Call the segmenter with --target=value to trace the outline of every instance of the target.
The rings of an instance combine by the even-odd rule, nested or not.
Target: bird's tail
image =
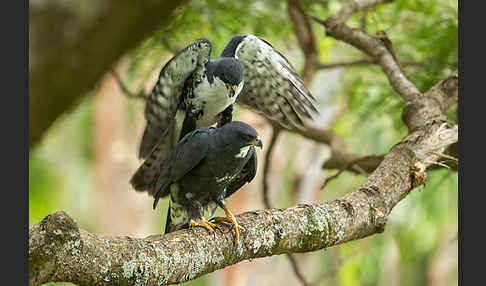
[[[165,229],[164,234],[166,234],[170,232],[173,227],[171,221],[171,213],[170,215],[171,203],[169,199],[169,204],[167,212],[166,221]]]
[[[156,145],[159,138],[156,134],[151,134],[153,133],[149,131],[149,128],[145,128],[141,141],[139,152],[139,158],[146,158],[150,153],[154,147]]]
[[[154,195],[153,185],[156,179],[160,172],[160,167],[163,161],[170,150],[171,147],[170,142],[160,142],[152,151],[147,158],[143,163],[137,170],[131,178],[130,183],[135,190],[141,192],[147,191],[152,195]]]

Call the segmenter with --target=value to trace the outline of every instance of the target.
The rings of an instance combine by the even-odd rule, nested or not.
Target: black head
[[[257,132],[254,128],[247,124],[239,121],[233,121],[228,123],[217,129],[223,141],[232,145],[238,148],[251,145],[256,146],[262,148],[262,143],[258,137],[259,137]]]
[[[247,35],[236,35],[232,37],[232,38],[226,46],[223,51],[220,57],[235,57],[236,50],[238,46],[241,42]]]
[[[239,85],[243,81],[244,77],[244,68],[242,64],[237,59],[233,58],[220,58],[211,62],[211,68],[207,69],[212,73],[212,75],[217,77],[221,80],[226,84],[231,85]]]

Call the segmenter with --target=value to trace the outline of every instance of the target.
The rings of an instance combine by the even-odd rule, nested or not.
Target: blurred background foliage
[[[429,172],[427,184],[415,190],[394,209],[390,216],[384,233],[314,253],[297,255],[305,277],[314,285],[457,285],[458,175],[452,170],[442,169]],[[98,88],[84,97],[76,109],[58,119],[29,157],[29,225],[37,223],[46,215],[64,209],[86,230],[101,233],[105,231],[99,222],[100,216],[116,221],[133,199],[123,202],[117,196],[137,196],[141,207],[128,215],[135,219],[143,210],[145,214],[140,218],[149,227],[137,230],[121,227],[115,235],[133,234],[142,237],[163,231],[166,202],[156,212],[151,210],[151,199],[144,194],[137,194],[128,187],[129,176],[121,177],[123,189],[110,190],[106,204],[120,204],[121,212],[107,213],[101,202],[103,190],[97,185],[95,162],[98,154],[94,145],[94,132],[108,111],[95,111],[95,103],[102,94]],[[118,69],[130,90],[149,89],[163,64],[176,52],[198,38],[205,37],[213,43],[212,57],[217,57],[231,37],[236,34],[249,33],[262,37],[283,53],[299,72],[303,69],[304,59],[289,19],[287,1],[195,1],[187,2],[170,26],[154,35],[122,59]],[[322,122],[343,138],[350,152],[360,155],[384,154],[408,132],[400,117],[404,102],[394,91],[378,66],[365,65],[352,67],[320,70],[308,85],[319,101],[323,117]],[[458,68],[458,0],[400,0],[352,16],[348,24],[361,28],[372,34],[384,29],[392,43],[399,61],[416,63],[404,66],[406,74],[421,91],[425,91],[446,75]],[[345,172],[322,191],[317,186],[336,171],[320,170],[319,166],[329,155],[329,147],[310,142],[299,135],[283,132],[275,149],[271,169],[272,195],[275,207],[286,207],[296,204],[296,186],[309,171],[309,164],[317,168],[311,177],[313,198],[319,201],[337,198],[351,191],[365,180],[363,176]],[[243,263],[187,283],[184,285],[253,285],[256,280],[265,285],[288,285],[297,283],[285,256],[277,256]],[[116,153],[126,152],[125,156],[131,158],[126,166],[130,175],[139,164],[136,155],[143,125],[143,102],[139,99],[128,98],[115,88],[124,116],[119,118],[126,131],[120,140],[126,145],[107,142]],[[316,23],[312,23],[320,60],[324,63],[361,59],[364,55],[352,47],[326,37],[324,28]],[[306,1],[301,2],[309,13],[323,19],[334,15],[347,1]],[[261,176],[257,176],[246,191],[244,200],[237,198],[233,204],[242,201],[244,206],[240,212],[263,207],[261,200]],[[262,141],[269,142],[268,124],[257,116],[238,108],[235,118],[256,123],[265,135]],[[301,155],[303,146],[313,148],[309,156]],[[449,112],[451,120],[457,121],[457,107]],[[311,157],[316,154],[323,160],[311,164]],[[237,273],[238,279],[225,274],[233,269]],[[113,106],[105,105],[106,110]]]

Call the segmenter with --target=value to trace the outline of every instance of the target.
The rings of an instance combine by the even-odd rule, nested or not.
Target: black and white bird
[[[258,137],[257,131],[252,127],[242,122],[234,121],[219,128],[201,128],[187,134],[167,155],[160,165],[160,172],[157,176],[155,182],[149,192],[154,198],[154,210],[160,198],[170,196],[165,233],[171,232],[191,226],[202,226],[213,232],[216,225],[204,219],[204,210],[214,213],[217,205],[225,211],[226,217],[214,217],[215,222],[224,221],[230,223],[235,231],[236,241],[239,242],[239,231],[246,231],[239,225],[234,216],[225,205],[224,200],[254,178],[257,168],[257,157],[254,146],[262,147],[262,143]]]
[[[253,35],[237,35],[231,39],[218,59],[210,60],[212,46],[208,39],[197,40],[174,56],[163,68],[146,104],[145,115],[147,123],[140,146],[139,157],[147,159],[130,180],[134,189],[141,191],[149,189],[153,183],[161,161],[172,147],[187,133],[198,128],[211,126],[217,123],[219,127],[231,121],[234,102],[248,107],[279,123],[286,128],[305,128],[304,119],[313,119],[313,115],[318,113],[314,98],[287,59],[267,42]]]

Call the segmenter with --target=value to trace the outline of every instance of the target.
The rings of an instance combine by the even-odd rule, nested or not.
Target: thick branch
[[[458,102],[458,87],[459,85],[458,72],[456,71],[438,83],[433,87],[423,96],[416,98],[412,101],[408,102],[402,113],[402,119],[406,124],[409,130],[409,132],[429,121],[434,120],[438,121],[446,119],[445,113],[450,107]]]
[[[386,2],[392,2],[389,0],[363,0],[359,1],[352,1],[341,9],[336,16],[323,21],[315,17],[312,18],[326,27],[326,34],[352,45],[372,58],[350,63],[343,63],[351,65],[373,63],[380,65],[392,86],[406,101],[407,105],[403,112],[402,117],[410,132],[430,122],[438,122],[447,120],[444,114],[451,105],[457,103],[458,93],[458,77],[457,72],[440,82],[423,97],[413,83],[408,80],[399,62],[394,53],[392,45],[385,32],[381,31],[377,33],[377,37],[370,36],[360,29],[353,29],[347,26],[346,22],[352,14]],[[368,156],[361,158],[347,153],[342,149],[332,148],[332,157],[324,164],[323,168],[344,168],[355,172],[366,171],[372,171],[383,160],[382,156]],[[357,165],[359,161],[362,166]]]
[[[377,63],[378,63],[387,77],[392,87],[407,101],[413,100],[421,94],[417,88],[411,83],[403,72],[390,47],[390,43],[385,34],[381,32],[379,37],[372,37],[361,30],[351,28],[345,23],[352,14],[361,10],[370,8],[382,3],[391,2],[386,0],[364,0],[360,1],[353,1],[348,5],[342,8],[336,17],[331,17],[324,21],[314,17],[312,18],[326,27],[326,34],[336,39],[340,40],[353,46],[360,50],[369,56]]]
[[[379,166],[358,189],[339,199],[320,204],[302,204],[286,209],[269,209],[247,212],[237,216],[238,222],[248,230],[240,235],[241,245],[234,246],[234,235],[227,226],[222,232],[211,234],[200,228],[179,231],[165,235],[156,235],[142,239],[123,237],[105,237],[89,233],[77,227],[76,223],[63,212],[57,212],[29,229],[29,247],[30,285],[36,285],[50,281],[68,281],[81,285],[162,285],[190,280],[244,260],[287,253],[309,252],[365,237],[383,231],[387,218],[393,207],[414,188],[425,182],[425,168],[434,162],[447,146],[457,141],[458,128],[441,122],[432,122],[416,130],[394,147]]]
[[[452,105],[457,104],[458,98],[458,87],[459,83],[457,70],[450,75],[439,82],[423,95],[410,102],[408,102],[402,114],[402,118],[408,127],[410,132],[425,125],[429,122],[443,122],[447,119],[444,114]],[[323,168],[330,169],[345,169],[357,173],[363,171],[367,173],[373,172],[385,157],[382,155],[374,155],[361,157],[346,152],[341,148],[332,148],[332,157],[323,164]],[[444,154],[457,158],[457,147],[454,143]],[[457,162],[449,161],[446,165],[455,170],[457,169]],[[440,165],[432,165],[429,169],[435,169]]]

